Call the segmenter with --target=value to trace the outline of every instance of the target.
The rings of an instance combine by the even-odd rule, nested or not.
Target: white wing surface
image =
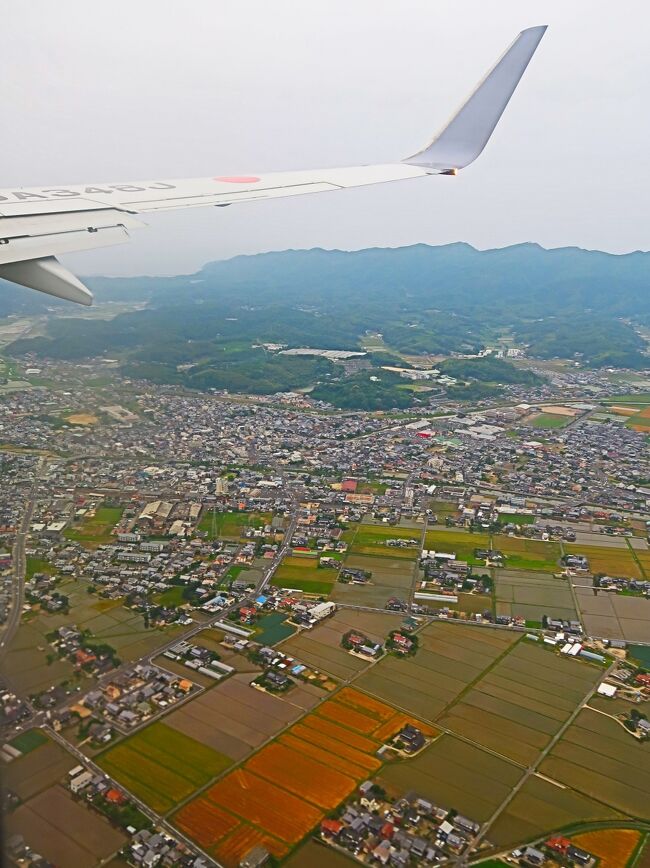
[[[0,190],[0,277],[81,304],[92,304],[92,293],[56,260],[57,255],[120,243],[129,239],[129,230],[145,226],[133,214],[212,205],[223,206],[256,200],[323,192],[439,174],[453,174],[473,161],[481,153],[514,91],[546,29],[543,25],[522,32],[446,126],[427,147],[402,162],[345,168],[176,180],[161,180],[6,190]]]

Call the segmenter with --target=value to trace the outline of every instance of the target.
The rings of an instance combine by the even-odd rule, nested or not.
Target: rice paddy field
[[[543,648],[522,640],[482,677],[442,716],[437,719],[441,726],[526,767],[532,765],[577,706],[596,683],[601,673],[596,667],[561,657]]]
[[[361,585],[337,582],[333,585],[330,599],[344,604],[368,606],[383,609],[387,600],[394,596],[403,599],[408,599],[413,588],[418,565],[413,561],[402,558],[382,557],[351,554],[346,557],[345,563],[346,567],[372,572],[370,583]]]
[[[440,529],[430,530],[426,532],[424,549],[447,553],[455,553],[458,560],[465,561],[471,565],[484,566],[484,561],[475,558],[474,553],[476,548],[490,549],[490,535],[481,533],[470,533],[466,530],[445,528],[444,530]]]
[[[362,689],[384,701],[409,711],[421,718],[432,721],[493,663],[517,641],[518,635],[507,632],[436,621],[419,632],[419,649],[414,657],[402,659],[391,655],[386,657],[361,676],[356,683]]]
[[[589,635],[611,639],[623,639],[629,642],[647,642],[650,634],[650,600],[640,597],[615,594],[588,588],[575,587],[575,591],[585,629]]]
[[[625,820],[624,816],[610,807],[571,789],[535,775],[528,779],[490,828],[487,837],[489,842],[501,848],[511,847],[525,841],[532,840],[539,836],[580,822]]]
[[[415,560],[419,556],[422,527],[409,527],[362,524],[353,531],[347,532],[345,538],[349,545],[349,553],[353,554],[404,560]],[[414,540],[413,546],[395,547],[386,545],[388,539]]]
[[[595,798],[616,810],[644,820],[650,820],[650,753],[647,749],[647,745],[632,738],[618,722],[589,708],[582,710],[576,719],[541,765],[540,771],[545,774],[591,798]]]
[[[96,763],[110,775],[159,813],[166,813],[179,802],[232,764],[231,759],[163,723],[154,723],[109,749],[96,758]]]
[[[564,544],[564,549],[567,554],[582,554],[588,558],[590,570],[593,574],[602,573],[614,576],[633,578],[643,578],[638,564],[629,548],[604,546]]]
[[[331,568],[319,567],[317,558],[289,556],[284,558],[282,562],[274,574],[273,581],[276,586],[300,590],[308,594],[329,595],[336,581],[337,571]]]
[[[236,866],[255,840],[262,842],[276,858],[282,858],[329,812],[350,795],[359,783],[379,768],[382,763],[374,755],[384,741],[390,738],[408,722],[412,722],[432,737],[438,734],[436,730],[354,689],[344,688],[333,698],[321,704],[316,710],[256,753],[242,766],[223,777],[196,799],[186,804],[174,817],[175,824],[198,842],[228,868]]]
[[[506,556],[505,565],[508,569],[539,571],[547,573],[553,573],[558,571],[561,554],[559,543],[500,535],[494,535],[492,540],[493,548],[500,551]]]
[[[573,836],[571,840],[574,845],[598,857],[599,868],[619,868],[619,866],[626,866],[640,843],[641,839],[641,833],[633,829],[619,829],[596,830]]]
[[[371,640],[383,642],[390,631],[397,628],[403,620],[402,616],[379,613],[340,610],[335,615],[309,631],[303,631],[282,643],[281,648],[283,652],[295,657],[311,667],[341,680],[349,679],[370,666],[369,662],[350,654],[340,646],[343,634],[354,628],[364,632]]]
[[[564,579],[558,579],[549,574],[520,570],[500,570],[494,570],[495,583],[496,615],[522,616],[528,621],[541,622],[543,615],[553,618],[573,620],[578,619],[569,582]]]
[[[381,772],[380,782],[392,791],[404,792],[412,790],[439,806],[456,811],[480,823],[487,821],[523,775],[524,770],[512,764],[452,735],[444,734],[427,750],[415,758],[387,765]]]

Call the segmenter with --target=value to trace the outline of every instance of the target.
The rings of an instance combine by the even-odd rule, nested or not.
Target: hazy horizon
[[[357,249],[466,241],[481,250],[531,241],[547,248],[570,246],[621,253],[647,249],[648,137],[645,27],[647,7],[637,0],[627,3],[624,13],[601,0],[503,2],[489,9],[477,0],[439,0],[434,9],[426,0],[341,2],[279,0],[270,7],[259,0],[226,0],[218,5],[200,0],[183,9],[170,0],[143,0],[135,6],[123,0],[92,9],[80,0],[17,5],[5,24],[4,53],[12,73],[4,88],[3,186],[121,181],[335,166],[399,160],[428,141],[522,28],[547,22],[546,35],[483,156],[456,178],[433,178],[340,192],[336,194],[144,216],[152,230],[133,232],[130,244],[66,257],[73,269],[84,275],[192,274],[204,263],[244,254],[292,248]]]

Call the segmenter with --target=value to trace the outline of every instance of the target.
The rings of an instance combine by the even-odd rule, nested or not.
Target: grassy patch
[[[159,594],[155,595],[154,600],[156,604],[167,607],[176,607],[181,606],[184,602],[183,593],[185,589],[185,586],[173,586]]]
[[[548,413],[542,413],[536,416],[535,416],[531,423],[534,428],[545,429],[562,428],[572,421],[574,417],[567,416]]]
[[[23,754],[27,754],[48,742],[48,738],[39,729],[31,729],[17,736],[8,743]]]
[[[272,513],[246,512],[234,511],[213,513],[211,509],[204,514],[198,526],[198,530],[207,534],[210,539],[222,538],[233,539],[239,539],[245,529],[262,527],[272,521]]]
[[[92,516],[85,518],[79,525],[64,530],[64,536],[68,539],[89,547],[98,546],[112,542],[115,538],[112,533],[113,528],[120,520],[124,510],[120,507],[100,506]]]
[[[332,589],[334,583],[313,580],[289,579],[278,580],[274,577],[274,584],[280,587],[289,588],[303,591],[308,594],[328,596]]]
[[[32,578],[35,573],[43,573],[49,575],[53,575],[56,571],[52,564],[47,560],[31,556],[27,556],[26,561],[26,577],[28,580]]]

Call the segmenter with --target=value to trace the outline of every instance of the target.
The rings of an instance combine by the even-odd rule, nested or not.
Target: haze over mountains
[[[575,356],[588,366],[647,367],[646,344],[637,327],[650,322],[650,252],[616,255],[573,248],[546,250],[533,243],[480,252],[464,242],[438,247],[419,245],[395,249],[368,249],[359,251],[289,250],[209,263],[195,274],[170,277],[88,278],[97,301],[147,301],[146,309],[122,314],[110,320],[52,318],[46,336],[10,344],[11,353],[35,352],[57,358],[79,358],[107,353],[118,356],[131,372],[162,382],[178,382],[178,366],[188,367],[183,377],[189,386],[228,388],[215,370],[245,368],[258,358],[262,366],[281,364],[278,358],[251,346],[268,342],[336,349],[357,349],[365,332],[381,332],[387,349],[412,354],[470,352],[505,334],[528,346],[530,355],[542,358]],[[0,297],[1,313],[32,312],[61,304],[8,285]],[[323,373],[319,362],[285,358],[281,367],[301,371],[293,386]],[[256,379],[266,379],[258,369]]]

